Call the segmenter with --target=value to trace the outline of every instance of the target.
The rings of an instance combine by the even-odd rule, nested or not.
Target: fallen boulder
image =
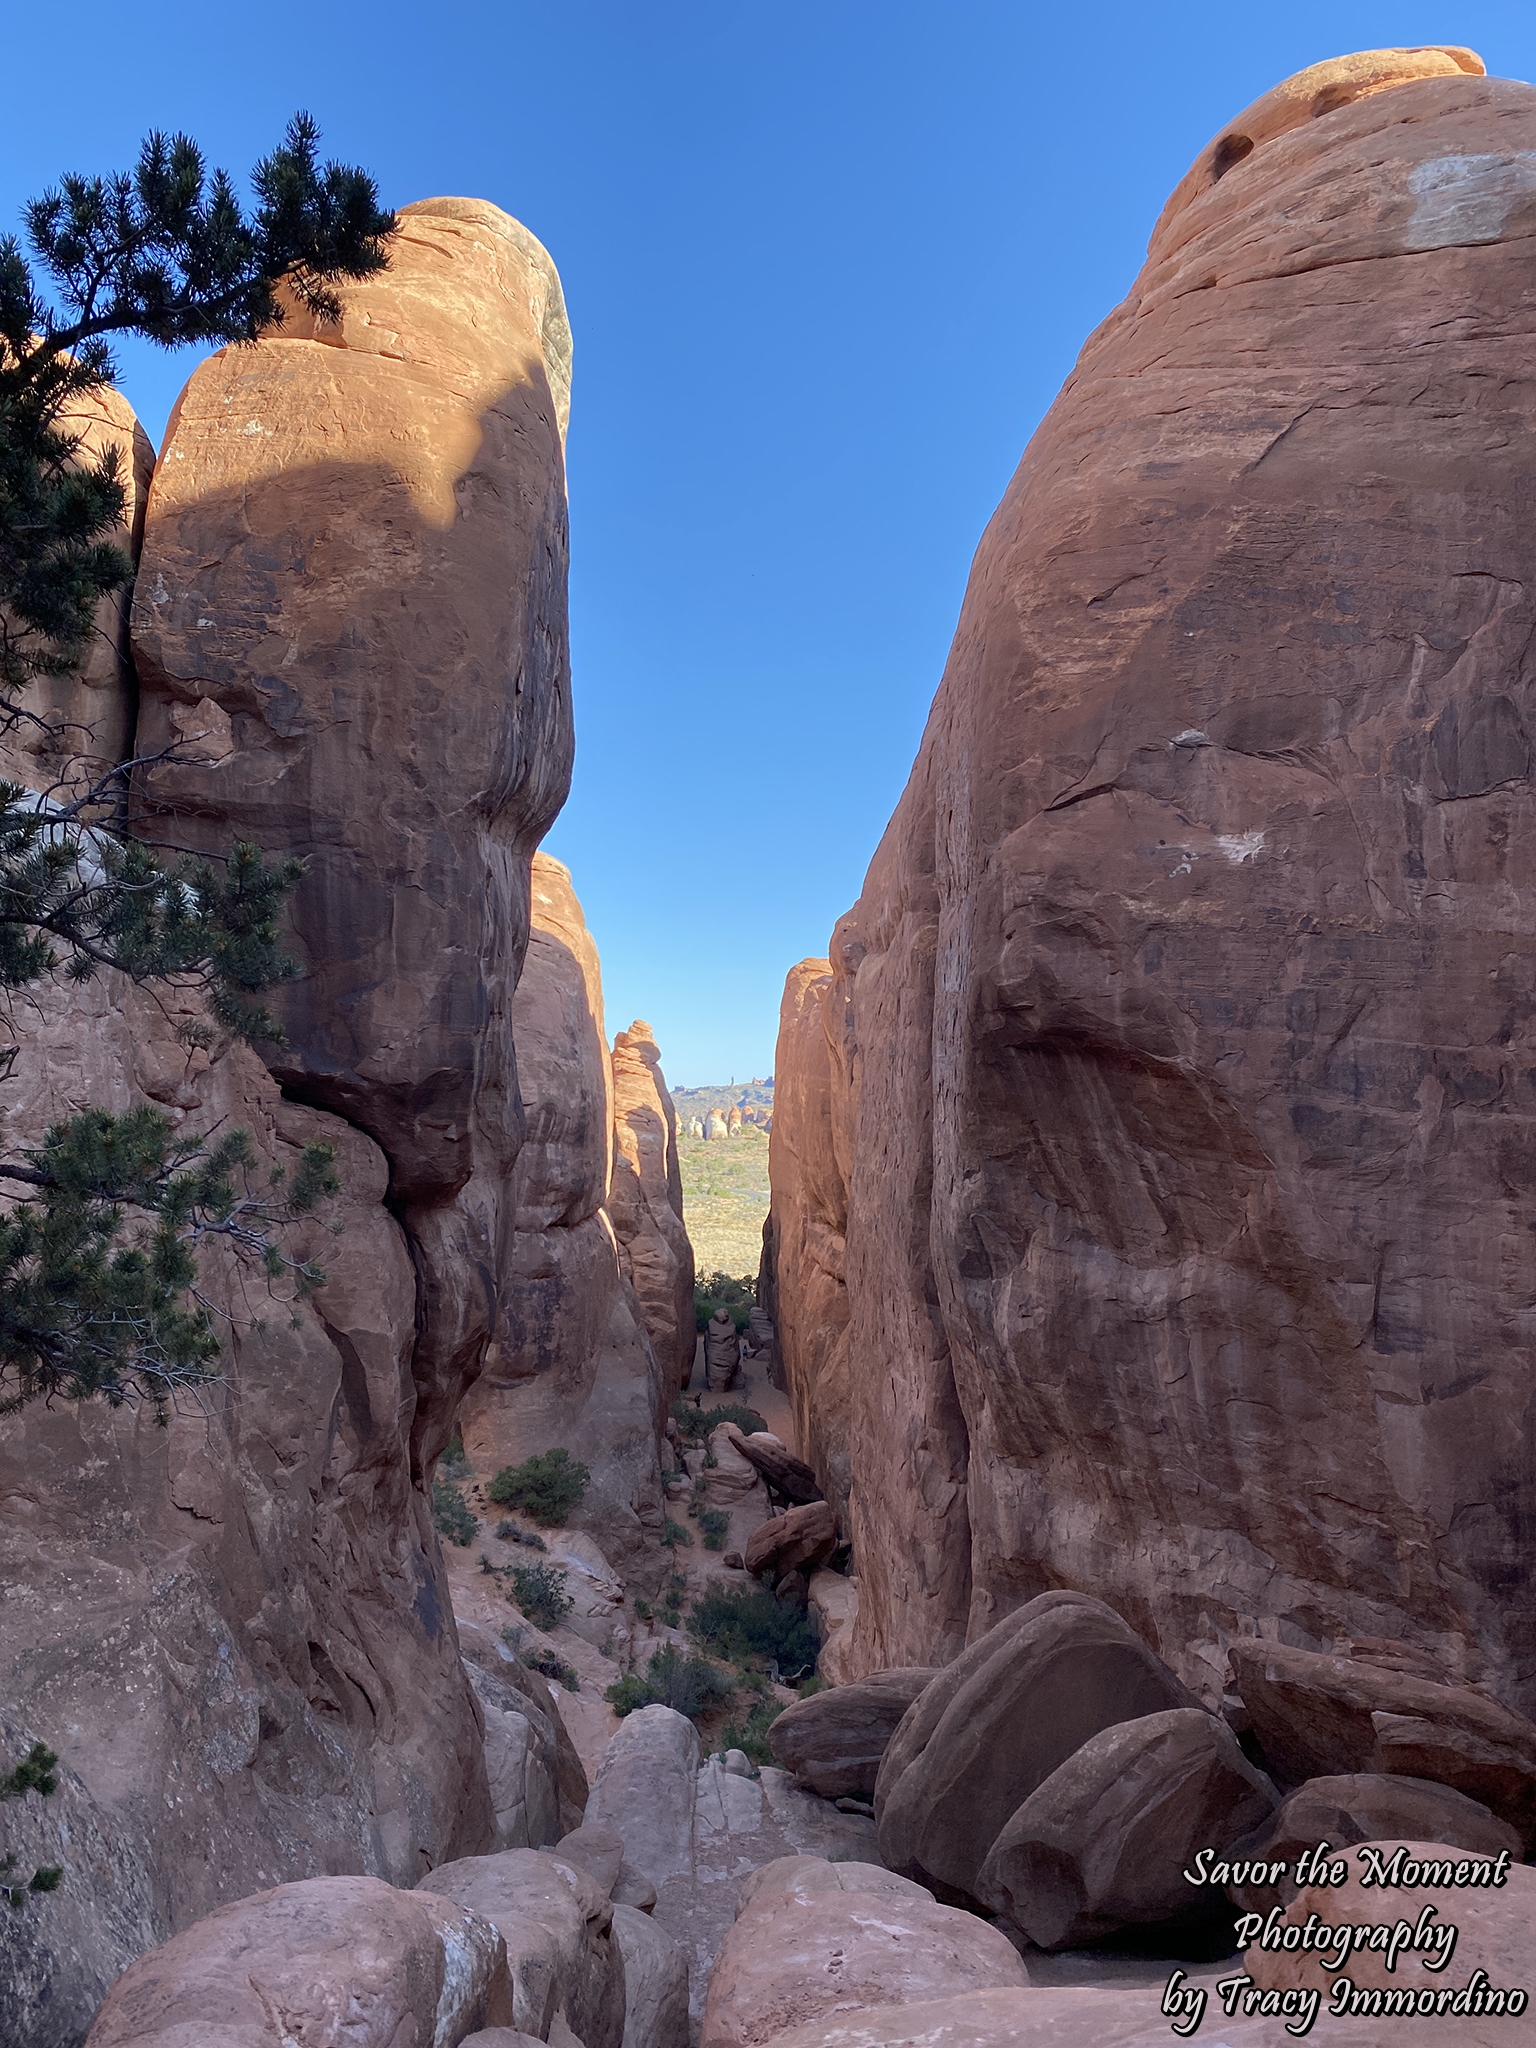
[[[824,1798],[872,1797],[882,1757],[906,1711],[938,1673],[930,1667],[901,1667],[823,1691],[786,1708],[771,1725],[767,1742],[777,1762],[792,1772],[798,1782]]]
[[[624,2023],[624,1972],[621,1952],[611,1933],[613,1909],[602,1889],[582,1869],[545,1851],[517,1850],[459,1860],[432,1871],[411,1896],[440,1895],[491,1922],[503,1936],[512,1991],[511,2023],[526,2032],[546,2038],[556,2017],[561,2015],[587,2048],[621,2048]]]
[[[744,1434],[735,1424],[720,1425],[734,1447],[760,1474],[771,1493],[792,1504],[809,1504],[823,1499],[823,1492],[812,1469],[787,1449],[777,1437],[768,1432]]]
[[[806,1895],[762,1888],[745,1907],[719,1949],[704,2011],[701,2048],[755,2048],[794,2027],[877,2003],[888,2006],[987,1988],[1028,1986],[1024,1965],[1006,1937],[974,1916],[937,1903],[930,1897],[846,1889],[840,1886]]]
[[[1186,1920],[1202,1910],[1207,1920],[1230,1915],[1223,1893],[1194,1891],[1182,1874],[1204,1846],[1220,1850],[1270,1816],[1279,1800],[1269,1779],[1247,1760],[1226,1724],[1200,1709],[1178,1708],[1108,1727],[1089,1739],[1033,1791],[999,1833],[975,1882],[975,1896],[1045,1950],[1081,1946],[1123,1928]]]
[[[931,1879],[973,1896],[978,1873],[1003,1825],[1058,1766],[1103,1728],[1173,1708],[1199,1708],[1199,1702],[1114,1610],[1088,1596],[1064,1591],[1043,1594],[989,1631],[935,1678],[908,1710],[886,1750],[877,1779],[874,1801],[882,1862],[925,1883]]]
[[[542,1731],[540,1753],[553,1764],[558,1823],[554,1835],[526,1844],[535,1848],[581,1825],[590,1790],[586,1770],[551,1694],[549,1682],[523,1665],[519,1657],[490,1631],[473,1622],[458,1621],[461,1654],[473,1685],[476,1672],[489,1676],[515,1691]],[[487,1695],[476,1683],[483,1710]],[[498,1847],[524,1846],[513,1842],[498,1842]]]
[[[1536,1724],[1469,1687],[1442,1684],[1371,1661],[1307,1651],[1272,1642],[1239,1637],[1229,1649],[1238,1689],[1275,1775],[1286,1787],[1324,1776],[1383,1773],[1427,1779],[1454,1787],[1515,1827],[1528,1848],[1536,1844]]]
[[[1387,1839],[1432,1839],[1489,1857],[1505,1849],[1517,1860],[1523,1851],[1518,1832],[1480,1803],[1441,1783],[1392,1774],[1360,1773],[1312,1779],[1290,1794],[1260,1828],[1230,1845],[1224,1856],[1230,1862],[1285,1863],[1292,1874],[1277,1881],[1228,1884],[1227,1895],[1238,1909],[1266,1911],[1275,1904],[1288,1905],[1300,1889],[1293,1875],[1299,1855],[1326,1840],[1339,1852],[1359,1842]]]
[[[738,1920],[760,1897],[778,1895],[807,1900],[825,1892],[848,1891],[925,1899],[933,1896],[918,1884],[876,1864],[853,1861],[833,1863],[821,1856],[793,1855],[774,1860],[753,1873],[741,1886],[737,1909]]]
[[[689,2048],[689,1988],[685,1956],[669,1934],[645,1913],[630,1906],[614,1905],[613,1930],[623,1958],[625,1994],[623,2048]]]
[[[789,1508],[785,1513],[771,1517],[750,1534],[744,1551],[745,1569],[756,1577],[768,1570],[776,1581],[791,1572],[802,1571],[808,1573],[824,1562],[838,1546],[839,1536],[833,1509],[824,1500]]]
[[[431,1892],[405,1892],[372,1877],[330,1877],[291,1882],[222,1907],[130,1964],[109,1991],[87,2035],[87,2048],[126,2048],[154,2038],[177,2043],[239,2044],[239,2048],[289,2048],[289,2043],[345,2040],[351,2048],[452,2048],[470,2033],[512,2019],[506,1948],[489,1919]]]

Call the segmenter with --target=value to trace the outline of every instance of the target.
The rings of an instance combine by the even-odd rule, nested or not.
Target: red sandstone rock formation
[[[694,1256],[684,1223],[675,1109],[660,1067],[660,1053],[649,1025],[638,1019],[615,1037],[613,1048],[614,1148],[612,1177],[607,1207],[620,1247],[625,1275],[636,1291],[647,1328],[666,1377],[669,1401],[687,1382],[695,1352]]]
[[[790,1362],[786,1385],[794,1407],[796,1438],[840,1512],[846,1517],[849,1482],[848,1431],[848,1303],[844,1269],[848,1221],[847,1161],[839,1146],[840,1127],[834,1110],[846,1097],[846,1079],[828,999],[834,985],[830,961],[810,959],[790,970],[782,1002],[775,1072],[775,1123],[770,1139],[771,1212],[764,1234],[764,1261],[759,1277],[759,1302],[774,1323],[779,1359]]]
[[[1536,1210],[1531,1003],[1536,522],[1528,253],[1536,212],[1536,94],[1459,53],[1425,49],[1325,64],[1270,93],[1212,142],[1168,204],[1132,293],[1091,338],[981,542],[952,653],[911,781],[832,951],[834,1011],[846,1039],[836,1112],[852,1122],[847,1255],[852,1502],[862,1668],[943,1659],[1044,1586],[1087,1587],[1119,1607],[1209,1699],[1221,1688],[1227,1639],[1253,1619],[1304,1647],[1344,1636],[1403,1637],[1527,1705],[1536,1679],[1536,1616],[1515,1593],[1534,1499],[1524,1423],[1535,1361],[1529,1249]],[[798,1041],[788,1032],[776,1071],[783,1127]]]
[[[532,866],[532,934],[511,1011],[527,1134],[511,1177],[512,1238],[499,1281],[500,1321],[483,1376],[466,1397],[461,1418],[465,1445],[479,1470],[488,1473],[560,1444],[588,1466],[592,1478],[574,1523],[589,1528],[611,1560],[639,1551],[645,1526],[659,1532],[663,1521],[658,1442],[672,1389],[670,1371],[659,1362],[606,1208],[613,1140],[613,1101],[597,952],[563,864],[537,853]]]
[[[216,849],[243,835],[310,861],[294,907],[305,977],[280,996],[291,1041],[268,1071],[240,1045],[187,1053],[180,1002],[104,980],[16,1009],[23,1045],[6,1111],[12,1147],[86,1104],[161,1103],[186,1132],[246,1127],[265,1168],[321,1137],[338,1148],[340,1238],[314,1224],[296,1248],[326,1265],[330,1283],[294,1316],[210,1253],[213,1298],[234,1304],[222,1383],[181,1404],[167,1432],[127,1410],[34,1408],[0,1422],[0,1685],[6,1748],[46,1739],[70,1771],[60,1801],[39,1802],[28,1850],[70,1872],[48,1916],[19,1916],[7,1960],[7,2039],[31,2048],[77,2039],[107,1984],[137,1950],[227,1901],[284,1879],[359,1871],[408,1885],[432,1866],[491,1846],[493,1822],[475,1700],[462,1669],[424,1482],[516,1283],[510,1176],[522,1132],[509,1012],[527,934],[528,862],[567,785],[571,745],[565,626],[564,414],[570,342],[550,259],[513,220],[481,202],[438,200],[410,210],[388,273],[348,292],[345,322],[221,352],[196,371],[174,417],[150,502],[135,601],[141,750],[184,742],[137,794],[155,836]],[[131,700],[110,690],[98,734],[129,731]],[[606,1173],[606,1081],[593,1146]]]
[[[201,848],[242,836],[309,861],[292,913],[307,972],[277,1001],[290,1041],[274,1068],[289,1094],[342,1114],[375,1137],[391,1163],[391,1197],[410,1234],[421,1294],[415,1451],[426,1464],[440,1450],[493,1329],[512,1221],[501,1195],[522,1137],[509,1009],[528,934],[528,861],[569,786],[571,731],[565,610],[566,522],[562,442],[570,345],[558,280],[548,256],[517,222],[486,202],[437,198],[406,209],[386,273],[348,290],[342,324],[321,329],[301,316],[253,347],[223,349],[198,368],[177,405],[159,465],[134,603],[134,649],[141,685],[140,749],[199,732],[190,760],[156,768],[137,794],[156,831]]]
[[[95,779],[126,758],[134,726],[127,639],[130,588],[103,599],[97,608],[96,629],[75,669],[62,676],[36,677],[15,701],[25,715],[19,725],[0,739],[0,775],[36,790],[54,789],[62,782],[78,783],[80,775]],[[107,388],[79,396],[61,422],[63,432],[81,436],[81,458],[94,463],[115,447],[127,501],[118,527],[104,538],[137,560],[154,461],[152,445],[127,400],[116,390]]]

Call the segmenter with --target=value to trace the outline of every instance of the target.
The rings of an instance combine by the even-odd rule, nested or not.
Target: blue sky
[[[370,167],[390,205],[445,192],[489,197],[524,221],[550,248],[564,280],[577,346],[569,456],[578,756],[573,797],[546,844],[570,866],[603,956],[610,1031],[647,1016],[674,1082],[697,1086],[771,1071],[781,981],[849,905],[908,772],[982,528],[1085,336],[1127,290],[1164,197],[1202,145],[1247,102],[1294,69],[1345,50],[1418,42],[1469,43],[1498,75],[1536,77],[1536,11],[1527,4],[1128,5],[930,4],[621,5],[612,0],[352,6],[272,0],[259,10],[85,1],[62,12],[7,10],[7,67],[40,89],[10,96],[0,144],[0,225],[61,171],[125,168],[150,126],[182,127],[241,178],[300,105],[321,120],[327,152]],[[126,350],[124,387],[155,439],[192,360]]]

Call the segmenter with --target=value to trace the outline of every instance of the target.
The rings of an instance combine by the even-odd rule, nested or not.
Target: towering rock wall
[[[290,1042],[273,1067],[288,1094],[343,1115],[375,1138],[390,1161],[390,1197],[409,1234],[421,1292],[416,1449],[424,1463],[439,1451],[496,1323],[496,1276],[510,1256],[511,1217],[503,1196],[521,1135],[509,1007],[528,934],[528,860],[569,787],[571,727],[565,605],[567,537],[562,444],[570,345],[558,280],[546,254],[512,218],[483,202],[438,198],[406,209],[386,273],[348,290],[342,324],[320,329],[296,314],[274,339],[217,353],[197,370],[178,404],[160,461],[134,603],[134,652],[141,686],[140,751],[182,738],[191,757],[154,768],[137,791],[145,825],[201,849],[244,837],[309,863],[292,912],[306,971],[277,1004]]]
[[[686,1385],[695,1351],[694,1256],[683,1220],[683,1201],[675,1109],[660,1066],[660,1052],[649,1024],[638,1019],[615,1037],[611,1062],[614,1097],[614,1156],[607,1208],[619,1245],[624,1275],[634,1289],[666,1380],[669,1401]]]
[[[852,1474],[848,1442],[848,1300],[845,1271],[848,1200],[847,1172],[834,1111],[847,1095],[830,1001],[834,986],[830,960],[810,958],[790,970],[782,1002],[775,1068],[775,1110],[770,1142],[770,1179],[773,1195],[758,1300],[774,1323],[778,1352],[795,1415],[796,1442],[844,1516]]]
[[[465,1446],[479,1470],[489,1472],[555,1446],[563,1446],[589,1467],[591,1481],[573,1523],[590,1531],[613,1562],[639,1557],[647,1528],[658,1533],[664,1519],[657,1443],[671,1393],[671,1371],[658,1354],[608,1214],[615,1092],[605,1037],[600,967],[566,868],[538,853],[532,863],[532,933],[511,1012],[528,1131],[511,1179],[513,1237],[501,1289],[502,1312],[484,1374],[466,1398],[461,1418]]]
[[[274,1305],[259,1273],[209,1255],[208,1293],[231,1308],[221,1382],[177,1403],[168,1430],[132,1410],[33,1408],[0,1421],[0,1684],[6,1757],[37,1738],[59,1750],[67,1772],[58,1800],[36,1803],[24,1849],[67,1873],[46,1914],[7,1915],[5,2038],[16,2048],[72,2048],[106,1985],[132,1954],[220,1903],[291,1877],[363,1870],[402,1884],[494,1840],[478,1709],[461,1667],[426,1484],[461,1393],[506,1323],[518,1279],[512,1177],[522,1131],[511,1023],[512,991],[527,939],[530,853],[565,793],[571,754],[562,447],[570,342],[550,259],[514,220],[481,202],[438,200],[409,210],[388,273],[350,292],[339,329],[290,328],[204,363],[177,406],[151,491],[134,610],[140,753],[182,743],[134,792],[140,821],[158,839],[215,850],[242,836],[309,862],[294,903],[304,978],[279,994],[289,1041],[268,1068],[239,1044],[188,1045],[186,1005],[114,982],[43,990],[37,1011],[16,1010],[21,1049],[7,1103],[7,1143],[22,1146],[71,1109],[156,1102],[185,1134],[240,1127],[254,1134],[258,1183],[315,1139],[335,1145],[345,1193],[293,1248],[319,1257],[331,1277],[309,1305]],[[117,670],[96,732],[131,732],[133,694]],[[607,1171],[606,1081],[590,1139],[599,1182]]]
[[[1519,1590],[1532,1511],[1530,1253],[1536,1203],[1531,986],[1536,522],[1528,253],[1536,216],[1536,94],[1454,51],[1381,52],[1315,68],[1264,97],[1205,150],[1166,208],[1131,296],[1090,339],[985,535],[913,777],[833,950],[828,1012],[849,1020],[833,1115],[848,1117],[849,1447],[863,1668],[941,1659],[1042,1588],[1074,1585],[1110,1600],[1209,1696],[1229,1637],[1256,1627],[1303,1646],[1351,1635],[1406,1636],[1528,1706],[1536,1680],[1536,1624]]]

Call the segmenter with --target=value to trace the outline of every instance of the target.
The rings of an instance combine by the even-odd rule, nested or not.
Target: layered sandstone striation
[[[288,1243],[330,1275],[312,1302],[288,1306],[224,1249],[205,1256],[207,1293],[230,1310],[220,1382],[175,1404],[168,1430],[133,1409],[35,1407],[0,1422],[0,1681],[7,1759],[36,1739],[59,1750],[67,1773],[59,1799],[17,1805],[25,1852],[66,1869],[46,1914],[7,1915],[7,2037],[19,2048],[67,2048],[131,1955],[229,1901],[288,1880],[358,1872],[403,1885],[517,1827],[515,1785],[488,1788],[480,1706],[461,1665],[427,1484],[461,1395],[509,1323],[518,1289],[513,1171],[523,1133],[510,1012],[528,931],[529,860],[569,780],[571,733],[565,618],[566,523],[562,449],[570,344],[553,265],[517,222],[482,202],[438,199],[408,210],[386,274],[350,291],[342,324],[318,332],[303,322],[202,364],[177,407],[150,493],[133,613],[140,714],[124,667],[67,681],[65,712],[97,692],[93,747],[146,754],[176,745],[136,786],[137,819],[157,839],[217,851],[243,836],[309,863],[293,905],[303,978],[278,994],[289,1039],[269,1063],[216,1033],[179,997],[114,982],[44,988],[12,1021],[21,1046],[7,1103],[7,1144],[24,1147],[71,1110],[160,1105],[183,1137],[240,1127],[253,1135],[256,1189],[316,1140],[334,1146],[344,1193]],[[600,1183],[608,1148],[605,1080],[590,1141]]]
[[[657,1353],[607,1207],[614,1151],[614,1086],[606,1041],[599,960],[565,867],[542,853],[534,855],[531,874],[532,934],[511,1009],[527,1132],[509,1183],[512,1235],[502,1275],[500,1320],[484,1373],[466,1399],[460,1420],[466,1448],[478,1470],[488,1473],[558,1445],[589,1466],[592,1480],[574,1522],[591,1530],[610,1559],[636,1556],[664,1520],[658,1442],[676,1378]]]
[[[984,537],[916,767],[814,996],[836,1062],[815,1157],[845,1156],[848,1403],[828,1402],[824,1469],[848,1459],[859,1588],[858,1668],[943,1660],[1045,1586],[1081,1586],[1107,1598],[1210,1700],[1239,1633],[1320,1649],[1341,1637],[1404,1638],[1520,1706],[1536,1686],[1536,1621],[1515,1594],[1534,1493],[1526,1436],[1534,1350],[1527,1249],[1536,1212],[1536,1045],[1531,1036],[1535,573],[1527,247],[1536,218],[1536,94],[1453,50],[1344,59],[1288,81],[1215,138],[1168,204],[1132,293],[1090,338]],[[790,1215],[813,1208],[786,1104],[826,1056],[805,1011],[812,962],[787,1010],[775,1082],[778,1321],[791,1383],[814,1410],[824,1351],[798,1334],[784,1241]]]

